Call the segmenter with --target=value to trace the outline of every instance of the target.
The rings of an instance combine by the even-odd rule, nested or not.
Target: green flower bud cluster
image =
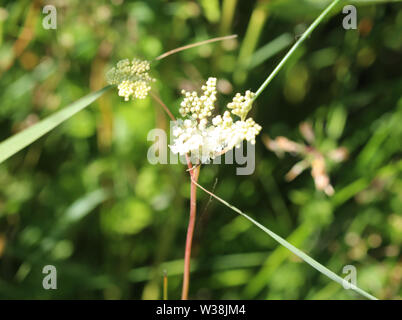
[[[150,66],[150,62],[137,59],[133,59],[130,63],[130,59],[125,59],[118,62],[117,65],[107,72],[106,77],[108,84],[117,85],[119,91],[118,92],[119,96],[123,96],[126,102],[131,98],[145,99],[151,88],[150,83],[156,81],[149,74]]]

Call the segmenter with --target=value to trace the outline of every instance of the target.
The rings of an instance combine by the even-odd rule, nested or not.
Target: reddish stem
[[[183,281],[182,296],[182,300],[188,300],[188,295],[190,279],[190,266],[192,242],[195,224],[196,214],[196,193],[197,187],[194,181],[197,182],[200,170],[200,166],[193,166],[191,162],[190,158],[188,154],[186,154],[186,158],[191,181],[190,202],[190,214],[186,240],[185,251],[184,266]],[[172,121],[177,121],[173,115],[168,108],[157,95],[151,92],[152,97],[159,103],[170,117]]]
[[[184,268],[183,280],[182,295],[182,300],[188,300],[188,295],[190,279],[190,268],[191,252],[194,229],[196,217],[196,195],[197,187],[193,181],[197,181],[199,175],[200,167],[197,167],[192,170],[191,188],[190,211],[189,223],[188,225],[186,243],[185,249]]]

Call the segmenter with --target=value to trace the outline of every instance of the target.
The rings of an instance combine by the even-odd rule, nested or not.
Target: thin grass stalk
[[[195,47],[203,45],[214,42],[226,40],[235,38],[238,36],[235,34],[233,35],[218,37],[199,42],[192,44],[187,45],[174,49],[164,53],[156,58],[154,59],[157,61],[166,58],[166,57],[176,53],[182,51]]]
[[[264,90],[273,79],[278,73],[300,45],[309,37],[314,30],[323,20],[328,14],[341,0],[334,0],[316,19],[303,34],[300,38],[292,47],[285,56],[271,73],[259,88],[254,95],[253,100],[257,99],[257,98]]]
[[[237,0],[225,0],[223,1],[222,10],[222,18],[220,26],[220,32],[221,34],[225,34],[229,32],[230,31],[234,15],[235,9],[237,4]]]
[[[176,119],[169,109],[166,105],[155,93],[151,91],[150,93],[153,99],[159,104],[160,104],[163,109],[167,114],[172,121],[176,121]]]
[[[233,75],[234,81],[238,84],[244,83],[247,77],[247,68],[249,64],[251,55],[252,55],[256,47],[264,26],[269,15],[268,4],[270,0],[265,0],[258,2],[252,13],[246,32],[246,33],[241,45],[238,58],[238,66]]]
[[[245,218],[251,222],[256,226],[263,231],[280,244],[285,247],[304,261],[310,265],[318,271],[339,284],[344,286],[344,280],[339,276],[315,260],[272,231],[267,228],[237,208],[214,194],[197,183],[197,180],[192,182],[202,190],[226,206]],[[350,289],[363,296],[371,300],[378,300],[377,298],[356,286],[351,283]]]

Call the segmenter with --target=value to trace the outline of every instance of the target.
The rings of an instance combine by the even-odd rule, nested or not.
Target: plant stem
[[[301,37],[293,46],[272,72],[263,83],[256,92],[253,98],[254,101],[262,92],[277,74],[292,55],[296,50],[310,35],[313,31],[322,21],[328,13],[332,10],[334,6],[338,4],[342,0],[334,0],[316,19],[303,34]]]
[[[174,49],[164,53],[156,58],[154,59],[156,60],[160,60],[165,58],[168,56],[181,51],[189,49],[195,47],[214,42],[226,40],[235,38],[238,36],[235,34],[227,36],[219,37],[218,37],[199,42],[192,44],[187,45]]]
[[[168,115],[169,117],[172,121],[176,121],[176,119],[169,109],[157,95],[151,91],[150,93],[152,97],[157,103],[161,105],[164,110]]]
[[[184,267],[183,281],[182,294],[182,300],[188,300],[188,295],[190,279],[190,265],[192,242],[193,237],[196,215],[196,195],[197,187],[195,183],[198,179],[200,168],[199,166],[193,169],[193,174],[190,173],[191,181],[191,187],[190,210],[190,214],[186,240],[185,250]]]
[[[176,119],[167,106],[163,102],[158,95],[157,95],[151,91],[151,95],[157,103],[161,105],[164,110],[168,115],[172,121],[176,121]],[[190,178],[192,178],[193,172],[192,173],[193,169],[190,159],[190,158],[188,154],[186,154],[186,159],[188,167],[189,175],[190,173]]]
[[[190,264],[191,256],[192,240],[194,231],[196,215],[196,193],[197,187],[195,183],[198,179],[199,174],[200,170],[200,166],[193,166],[191,162],[190,158],[188,154],[186,154],[186,158],[188,167],[188,171],[190,176],[191,181],[190,208],[190,214],[188,227],[187,232],[185,250],[185,256],[183,278],[182,300],[188,300],[188,295],[190,279]],[[155,93],[151,92],[151,95],[157,103],[161,105],[172,121],[176,121],[174,116],[169,109],[163,102]]]

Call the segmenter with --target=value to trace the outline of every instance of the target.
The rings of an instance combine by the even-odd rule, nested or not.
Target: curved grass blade
[[[259,223],[237,208],[231,205],[227,202],[220,198],[203,187],[197,183],[198,182],[193,181],[198,187],[240,215],[244,217],[266,233],[270,236],[280,244],[285,247],[321,273],[327,276],[327,277],[341,285],[345,284],[344,283],[344,279],[337,275],[333,272],[297,248],[275,233]],[[374,300],[379,300],[370,294],[359,288],[357,286],[351,285],[350,289],[369,299]]]
[[[266,79],[256,92],[252,100],[258,99],[257,98],[265,89],[272,80],[278,73],[284,65],[293,54],[300,45],[309,37],[314,30],[323,20],[329,13],[341,0],[333,0],[328,6],[316,19],[302,35],[296,43],[295,43],[276,67]]]
[[[101,96],[111,87],[107,86],[100,90],[89,94],[85,96],[59,111],[51,115],[34,125],[14,135],[0,143],[0,163],[1,163],[18,152],[44,135],[83,109],[99,98]]]

